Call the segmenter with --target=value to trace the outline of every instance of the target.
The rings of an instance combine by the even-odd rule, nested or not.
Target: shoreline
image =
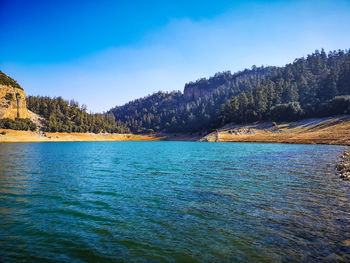
[[[189,141],[212,142],[244,142],[267,143],[309,144],[337,145],[350,146],[350,115],[343,115],[341,116],[320,118],[316,119],[306,119],[294,122],[283,122],[278,124],[269,122],[264,122],[248,124],[229,124],[213,132],[206,134],[198,133],[164,133],[142,134],[117,134],[101,133],[97,134],[91,133],[55,133],[35,131],[23,131],[4,129],[0,129],[0,142],[63,142],[86,141]]]
[[[307,144],[324,145],[329,145],[350,146],[350,136],[346,137],[339,136],[328,138],[320,138],[317,136],[312,136],[308,133],[301,134],[289,133],[276,134],[272,133],[263,133],[248,135],[241,135],[229,136],[225,135],[226,132],[219,131],[219,140],[208,140],[208,136],[211,136],[211,134],[204,136],[196,136],[188,134],[114,134],[102,133],[98,134],[90,133],[43,133],[28,131],[23,131],[4,129],[0,129],[0,143],[50,142],[83,142],[114,141],[170,141],[215,142],[230,142],[263,143]],[[3,132],[7,133],[5,135],[1,134]]]
[[[35,131],[21,131],[6,129],[0,129],[0,137],[0,143],[8,143],[31,142],[73,142],[96,141],[158,141],[164,139],[153,135],[125,134],[115,134],[101,133],[97,134],[91,133],[42,133]],[[1,135],[3,131],[6,135]]]

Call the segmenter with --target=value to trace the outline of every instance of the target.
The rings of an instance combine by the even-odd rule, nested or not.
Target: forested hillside
[[[291,64],[277,70],[278,72],[275,76],[268,79],[256,87],[231,98],[226,104],[221,107],[220,115],[221,123],[233,122],[240,123],[262,120],[290,121],[302,118],[330,116],[339,114],[350,113],[350,56],[349,51],[330,52],[327,56],[323,50],[320,52],[317,51],[306,58],[297,59]]]
[[[327,54],[323,50],[312,53],[305,58],[296,59],[294,62],[283,67],[256,67],[233,74],[229,72],[218,73],[209,79],[201,79],[195,82],[191,82],[185,85],[184,93],[178,92],[163,93],[159,92],[141,99],[136,100],[110,110],[118,120],[124,122],[134,132],[156,131],[175,132],[191,132],[212,129],[229,122],[243,123],[264,120],[278,121],[341,114],[350,112],[350,83],[350,55],[349,50],[341,51],[334,51]]]
[[[142,132],[152,130],[156,131],[175,132],[191,132],[204,130],[217,127],[219,124],[219,113],[220,105],[226,103],[227,99],[260,85],[265,79],[274,74],[276,67],[253,67],[252,70],[246,70],[233,74],[228,71],[219,73],[208,79],[201,79],[195,82],[191,82],[185,85],[184,93],[178,92],[169,92],[171,93],[159,92],[154,94],[128,103],[120,107],[116,107],[110,110],[118,120],[125,122],[128,127],[134,132]]]
[[[90,132],[97,133],[101,132],[118,133],[124,133],[129,132],[129,129],[122,123],[120,121],[116,122],[114,116],[111,114],[90,114],[86,112],[85,106],[80,107],[78,103],[73,100],[69,102],[59,97],[58,98],[42,97],[29,96],[27,99],[27,105],[28,109],[42,116],[46,121],[45,131],[50,132]]]

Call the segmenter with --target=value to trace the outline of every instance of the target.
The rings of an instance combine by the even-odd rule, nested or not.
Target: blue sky
[[[350,22],[350,1],[218,1],[39,1],[0,0],[0,69],[18,81],[29,95],[40,95],[61,96],[67,99],[74,99],[87,105],[89,110],[96,112],[106,111],[112,107],[157,91],[183,90],[184,84],[202,77],[208,77],[219,71],[229,70],[233,72],[256,65],[283,65],[321,48],[327,50],[350,48],[350,36],[348,29]]]

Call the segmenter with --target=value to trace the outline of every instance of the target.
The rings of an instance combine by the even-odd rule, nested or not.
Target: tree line
[[[37,125],[29,119],[17,118],[13,120],[8,118],[3,118],[5,119],[0,119],[0,128],[5,129],[22,130],[26,130],[26,131],[30,130],[31,131],[35,131],[37,127]]]
[[[116,121],[113,114],[89,114],[86,110],[86,106],[83,105],[80,107],[78,102],[74,101],[75,100],[67,101],[60,97],[53,98],[37,96],[29,96],[27,99],[27,108],[35,113],[39,114],[46,120],[45,129],[46,132],[89,132],[98,133],[102,132],[115,133],[127,133],[131,131],[129,129],[125,124],[120,121]]]

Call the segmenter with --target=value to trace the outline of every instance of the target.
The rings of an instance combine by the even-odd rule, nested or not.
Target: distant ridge
[[[340,114],[350,113],[350,57],[349,50],[330,51],[327,55],[323,49],[318,50],[304,58],[295,59],[294,62],[282,67],[254,67],[232,74],[228,71],[219,73],[208,79],[204,78],[185,84],[184,92],[158,92],[111,109],[108,113],[113,113],[117,120],[122,121],[133,132],[139,133],[152,131],[161,132],[188,132],[209,131],[230,122],[241,123],[247,123],[257,121],[266,121],[295,120],[304,118],[330,116]]]

